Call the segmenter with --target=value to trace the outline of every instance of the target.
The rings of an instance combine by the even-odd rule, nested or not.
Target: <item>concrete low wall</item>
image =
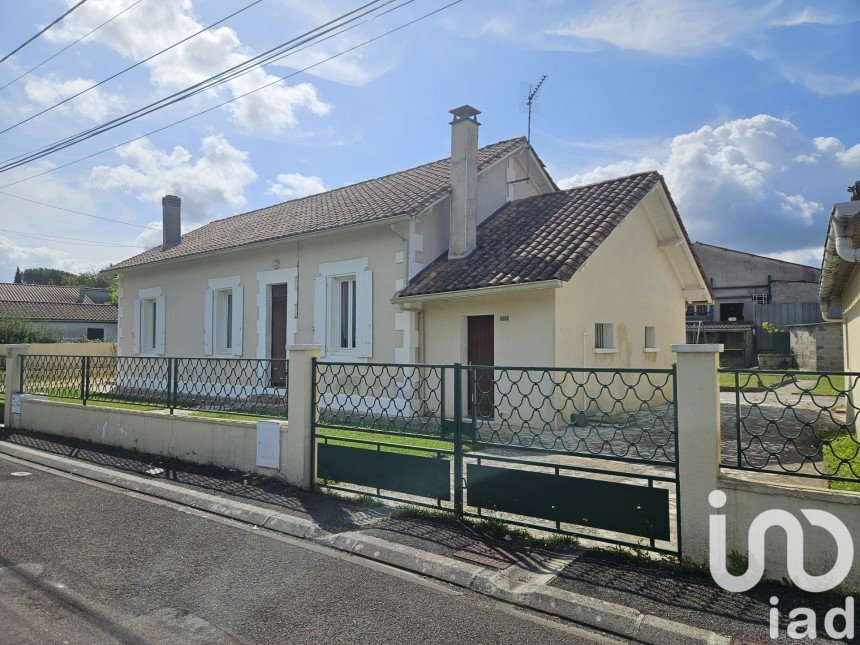
[[[72,342],[62,342],[60,343],[38,343],[28,344],[26,353],[33,355],[90,356],[116,356],[116,342],[95,342],[93,343],[85,342],[76,343]],[[6,347],[0,344],[0,356],[6,356]]]
[[[727,552],[749,553],[749,526],[756,517],[767,510],[778,509],[787,511],[800,520],[804,530],[804,567],[808,573],[819,575],[831,569],[835,560],[837,548],[835,540],[825,529],[813,526],[803,518],[801,511],[805,509],[816,509],[828,512],[841,520],[853,536],[860,536],[860,493],[807,487],[798,484],[777,481],[781,476],[774,477],[772,482],[750,481],[735,473],[723,471],[718,479],[718,488],[728,496],[724,510],[727,517]],[[786,566],[786,533],[776,526],[767,532],[765,542],[765,577],[780,580],[789,578]],[[855,556],[855,565],[844,583],[851,588],[860,589],[860,551]]]
[[[22,399],[21,414],[16,416],[15,427],[171,457],[194,463],[217,466],[280,477],[280,471],[256,466],[257,437],[255,422],[179,416],[160,412],[146,412],[54,402],[24,395]],[[287,424],[281,424],[281,446],[286,442]]]

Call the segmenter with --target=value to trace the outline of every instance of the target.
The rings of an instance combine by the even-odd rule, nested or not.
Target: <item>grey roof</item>
[[[836,254],[835,241],[831,234],[833,222],[829,220],[825,240],[819,287],[819,302],[822,314],[825,318],[829,317],[830,310],[836,308],[843,308],[842,293],[852,275],[856,265],[841,258]],[[850,201],[833,205],[832,215],[840,215],[845,218],[857,218],[860,213],[860,201]],[[853,228],[853,244],[854,248],[860,248],[860,227],[855,224]]]
[[[108,290],[69,286],[0,283],[0,318],[23,318],[35,321],[117,323],[117,307],[103,303],[109,298]]]
[[[0,302],[33,302],[83,304],[102,304],[109,298],[108,290],[76,286],[43,285],[37,284],[0,283]]]
[[[410,297],[490,287],[505,286],[552,280],[567,281],[642,199],[661,182],[669,195],[661,174],[652,171],[513,201],[505,205],[478,227],[476,250],[467,257],[457,260],[447,260],[447,254],[442,255],[417,275],[397,297]]]
[[[108,268],[105,273],[167,260],[175,259],[353,225],[378,221],[400,216],[417,215],[450,191],[450,159],[446,158],[389,175],[215,221],[182,235],[180,243],[168,248],[158,246]],[[526,146],[526,138],[518,137],[481,148],[478,152],[479,171]]]

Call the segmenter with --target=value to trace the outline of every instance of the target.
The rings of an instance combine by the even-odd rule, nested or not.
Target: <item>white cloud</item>
[[[148,3],[145,9],[132,9],[93,34],[90,39],[101,41],[126,58],[138,61],[206,27],[195,16],[191,0],[160,0]],[[224,25],[203,33],[146,63],[153,84],[164,90],[174,90],[192,85],[248,59],[251,55],[234,30]],[[309,82],[291,86],[284,82],[230,104],[228,110],[238,124],[247,130],[256,132],[279,133],[294,127],[297,123],[296,111],[303,110],[317,116],[326,116],[332,107],[319,98],[316,88]],[[127,5],[126,0],[90,0],[47,34],[55,41],[63,43],[74,40],[117,13]],[[234,97],[276,80],[276,76],[258,68],[213,91],[221,98]],[[64,0],[68,6],[75,0]]]
[[[95,84],[94,80],[77,77],[64,80],[53,74],[43,76],[30,75],[24,82],[24,90],[28,99],[37,103],[41,107],[49,107]],[[96,88],[57,108],[61,112],[67,114],[73,114],[77,117],[96,122],[122,110],[124,106],[124,100],[119,96],[104,92],[100,88]]]
[[[561,187],[570,187],[649,169],[659,170],[665,177],[691,235],[703,241],[760,252],[783,253],[813,248],[824,240],[829,204],[847,199],[844,189],[860,175],[860,144],[848,148],[834,137],[806,138],[791,121],[767,115],[758,115],[678,135],[665,143],[660,154],[649,149],[648,154],[595,167],[559,181]]]
[[[279,197],[287,199],[295,199],[323,192],[327,190],[321,178],[316,176],[308,176],[297,173],[278,174],[275,182],[269,182],[269,192]]]
[[[159,204],[164,194],[176,194],[182,198],[183,230],[188,230],[215,218],[218,207],[227,206],[233,211],[245,205],[244,188],[258,177],[248,161],[248,154],[234,147],[221,135],[212,135],[202,139],[199,157],[195,160],[189,151],[179,145],[169,152],[158,149],[146,138],[120,147],[116,152],[125,163],[117,166],[96,166],[90,174],[90,186],[102,190],[120,190],[137,194],[139,201]],[[149,247],[161,242],[159,230],[147,230],[137,238],[137,242]],[[160,228],[160,222],[152,222],[154,226]]]

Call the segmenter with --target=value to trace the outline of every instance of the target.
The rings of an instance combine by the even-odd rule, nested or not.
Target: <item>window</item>
[[[104,329],[100,328],[87,328],[87,340],[104,340]]]
[[[220,356],[242,356],[243,312],[243,287],[239,283],[239,275],[209,280],[209,288],[205,291],[204,308],[204,354]]]
[[[313,330],[314,343],[321,346],[323,356],[341,354],[345,359],[370,358],[373,354],[372,342],[373,332],[372,324],[373,306],[373,271],[368,270],[368,257],[320,263],[319,276],[314,278]]]
[[[645,332],[644,347],[646,350],[653,349],[657,349],[656,336],[656,328],[653,326],[645,326]]]
[[[753,302],[756,304],[760,304],[764,305],[769,303],[769,295],[766,293],[760,293],[753,296]]]
[[[609,323],[595,323],[595,349],[614,349],[613,325]]]
[[[163,355],[165,351],[165,298],[161,293],[161,287],[138,290],[138,298],[134,299],[133,334],[133,349],[135,354]]]
[[[339,278],[334,281],[334,296],[336,300],[334,308],[337,333],[336,348],[343,350],[356,350],[357,319],[356,298],[356,277],[352,276],[347,278]]]

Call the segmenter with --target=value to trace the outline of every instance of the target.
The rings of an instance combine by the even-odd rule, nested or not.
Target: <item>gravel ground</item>
[[[569,565],[551,584],[559,588],[631,607],[667,619],[755,642],[772,643],[797,643],[786,636],[787,613],[795,607],[812,607],[818,614],[818,627],[822,629],[824,613],[836,605],[845,606],[845,598],[821,594],[810,594],[778,583],[760,584],[742,595],[721,590],[708,575],[684,572],[671,563],[622,558],[614,554],[592,550],[584,553]],[[773,595],[779,598],[781,639],[771,640],[768,633],[769,600]],[[830,642],[820,630],[817,642]]]

